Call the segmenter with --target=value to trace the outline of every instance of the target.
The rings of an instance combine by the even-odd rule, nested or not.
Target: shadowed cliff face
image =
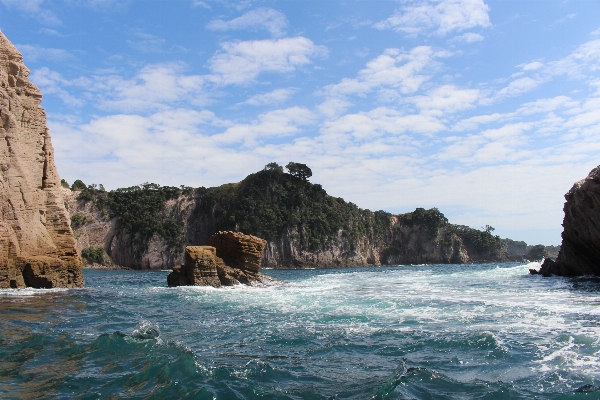
[[[548,259],[543,263],[540,273],[547,275],[553,274],[565,276],[600,275],[600,166],[592,170],[586,178],[575,183],[571,189],[565,195],[563,228],[561,249],[555,263]]]
[[[69,217],[63,202],[59,179],[54,162],[54,153],[46,122],[46,115],[40,104],[42,96],[39,90],[28,79],[29,70],[25,66],[21,55],[0,31],[0,200],[1,208],[0,231],[0,288],[33,286],[46,288],[59,287],[78,287],[84,284],[81,269],[81,260],[76,250],[76,245],[69,223]]]
[[[154,212],[148,221],[157,222],[155,231],[144,230],[137,233],[123,228],[118,215],[110,206],[111,195],[123,210],[129,208],[122,201],[123,190],[99,193],[100,198],[108,198],[104,212],[83,198],[94,198],[90,191],[83,193],[64,189],[68,207],[72,215],[78,215],[87,222],[75,230],[79,250],[92,246],[102,246],[116,264],[138,269],[152,268],[168,269],[183,262],[184,246],[206,245],[213,234],[219,231],[239,231],[266,239],[267,243],[262,260],[262,268],[325,268],[372,265],[390,265],[418,263],[462,263],[484,261],[506,261],[506,253],[496,236],[466,227],[451,225],[439,211],[418,209],[413,212],[397,216],[382,211],[372,212],[328,195],[322,187],[279,171],[265,170],[250,175],[241,182],[218,187],[189,190],[165,201],[160,213]],[[180,237],[163,237],[169,219],[175,222],[170,226],[180,226]],[[128,226],[149,226],[143,221],[127,221]],[[156,197],[160,197],[161,187],[152,186]],[[130,188],[130,194],[140,193],[138,188]],[[164,192],[173,193],[175,188],[164,188]],[[184,243],[180,246],[173,246],[168,243]],[[128,213],[125,218],[129,218],[136,213]],[[140,240],[144,234],[147,241]]]

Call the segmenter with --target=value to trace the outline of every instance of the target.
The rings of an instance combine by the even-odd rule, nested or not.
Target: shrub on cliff
[[[459,236],[461,237],[470,254],[474,249],[477,253],[482,255],[490,253],[500,249],[503,245],[502,241],[499,236],[491,234],[495,229],[487,224],[485,230],[479,230],[463,225],[450,225],[451,229]]]
[[[84,190],[86,187],[85,183],[82,181],[78,179],[76,180],[75,180],[71,187],[71,190],[75,191],[76,190]]]
[[[105,251],[102,247],[88,247],[84,249],[83,248],[81,256],[87,263],[95,263],[99,264],[103,263]]]
[[[448,219],[437,208],[433,208],[426,210],[423,208],[416,208],[414,212],[398,215],[399,220],[403,225],[412,226],[418,225],[425,228],[430,236],[435,237],[437,234],[439,228],[448,225]]]
[[[182,194],[182,190],[190,188],[181,188],[160,185],[152,183],[146,183],[141,185],[119,189],[109,192],[111,217],[118,217],[120,226],[128,231],[132,242],[139,253],[144,252],[147,248],[149,241],[154,234],[158,234],[165,239],[170,249],[180,251],[184,244],[183,233],[183,226],[181,222],[165,214],[165,205],[166,201],[176,198]]]
[[[543,259],[543,258],[548,256],[548,252],[545,246],[540,244],[537,245],[531,246],[530,247],[526,255],[524,256],[529,260],[534,261],[538,261]]]
[[[77,229],[84,225],[87,221],[86,217],[79,214],[75,214],[71,216],[71,228],[73,229]]]

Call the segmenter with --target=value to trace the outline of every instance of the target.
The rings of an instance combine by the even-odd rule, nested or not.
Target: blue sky
[[[61,178],[103,184],[110,189],[149,182],[165,185],[213,186],[236,181],[274,161],[284,165],[291,161],[306,163],[313,171],[312,182],[321,184],[330,193],[365,208],[400,213],[419,207],[438,207],[452,222],[478,227],[493,225],[498,235],[532,243],[559,244],[565,192],[600,162],[600,1],[492,1],[470,0],[434,1],[254,1],[0,0],[0,28],[23,54],[32,81],[41,88]]]

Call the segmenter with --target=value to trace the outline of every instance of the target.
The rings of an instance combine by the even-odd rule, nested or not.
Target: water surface
[[[263,288],[240,286],[218,289],[202,287],[166,288],[166,272],[85,270],[86,288],[67,290],[0,290],[0,398],[62,398],[325,399],[519,399],[600,398],[600,313],[600,280],[588,278],[564,279],[528,275],[528,269],[540,265],[510,264],[404,266],[322,270],[270,270],[264,272],[289,283]]]

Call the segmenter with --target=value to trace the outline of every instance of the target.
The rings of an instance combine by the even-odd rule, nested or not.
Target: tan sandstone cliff
[[[0,288],[36,287],[41,288],[68,287],[80,287],[84,285],[81,264],[60,189],[60,181],[54,162],[54,154],[46,121],[45,111],[41,106],[42,93],[28,79],[29,70],[24,65],[22,55],[0,31],[0,202],[1,208],[0,231]]]

